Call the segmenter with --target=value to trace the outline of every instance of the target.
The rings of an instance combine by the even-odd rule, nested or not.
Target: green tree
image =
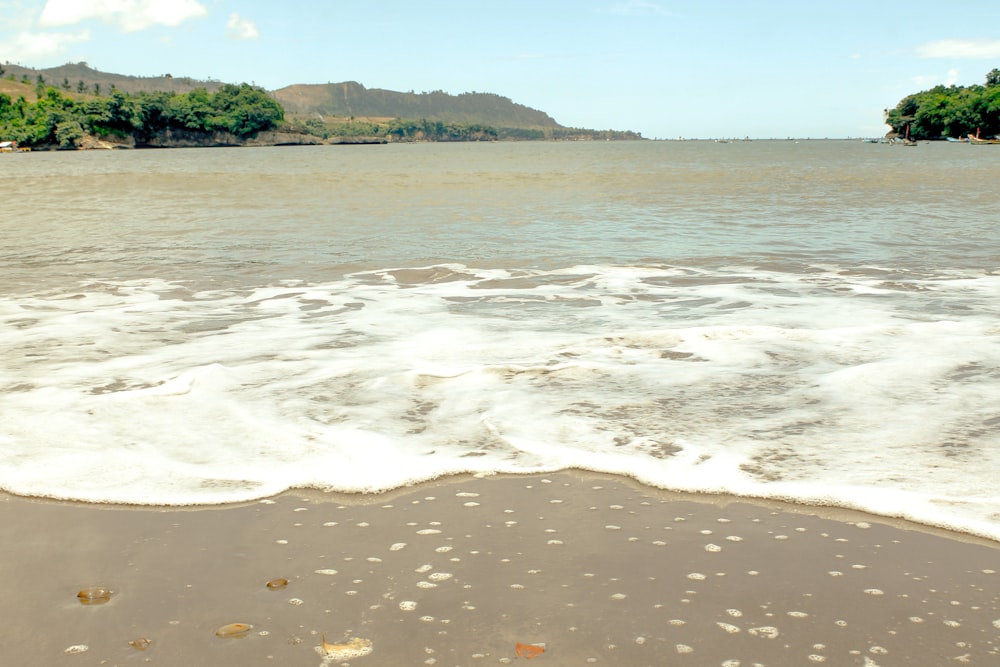
[[[1000,133],[1000,69],[994,69],[986,77],[986,85],[938,87],[906,96],[892,109],[887,112],[886,121],[896,133],[903,134],[909,127],[911,138],[918,139],[962,136],[979,131],[988,136]]]

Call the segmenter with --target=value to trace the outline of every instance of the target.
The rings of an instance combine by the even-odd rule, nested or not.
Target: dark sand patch
[[[178,510],[113,508],[5,497],[0,504],[5,537],[1,558],[6,590],[0,645],[4,665],[341,665],[504,665],[524,662],[515,652],[517,643],[544,644],[546,650],[530,664],[639,666],[644,665],[739,666],[1000,664],[1000,545],[847,512],[817,516],[808,508],[661,493],[618,478],[571,472],[540,476],[455,478],[374,497],[335,496],[306,492],[237,507]],[[317,651],[323,632],[331,645],[358,637],[372,641],[372,654],[348,661],[326,659]],[[79,589],[106,586],[113,594],[106,604],[80,604]],[[254,626],[246,638],[219,638],[215,631],[232,622]],[[266,587],[275,578],[288,578],[287,587]],[[140,638],[150,640],[144,651],[129,644]]]

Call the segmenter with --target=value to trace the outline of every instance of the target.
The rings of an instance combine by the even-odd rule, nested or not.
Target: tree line
[[[115,88],[106,96],[80,94],[46,85],[40,78],[35,89],[37,101],[29,103],[22,94],[15,100],[0,92],[0,140],[13,141],[24,147],[52,147],[71,149],[84,145],[88,137],[144,145],[171,129],[199,133],[227,132],[239,139],[248,139],[264,131],[277,129],[288,132],[308,134],[324,139],[373,139],[386,142],[432,141],[447,142],[514,140],[641,140],[641,135],[632,132],[600,131],[560,127],[501,127],[473,122],[396,118],[378,122],[350,117],[322,117],[317,114],[305,120],[286,121],[283,106],[265,91],[245,83],[238,85],[226,84],[213,92],[201,87],[188,92],[142,92],[129,94]]]
[[[894,109],[886,110],[886,123],[899,135],[909,134],[912,139],[939,139],[947,137],[962,137],[979,134],[985,138],[1000,134],[1000,69],[994,68],[986,77],[985,85],[959,86],[937,86],[929,90],[919,92],[903,98]]]
[[[76,148],[86,135],[124,139],[131,136],[140,144],[159,133],[169,130],[184,130],[198,132],[224,131],[242,139],[254,136],[262,131],[275,129],[284,118],[283,108],[264,91],[244,83],[240,85],[226,84],[214,93],[201,88],[185,93],[162,92],[127,94],[115,89],[108,97],[81,98],[68,96],[54,87],[38,88],[38,101],[30,103],[22,95],[13,101],[9,95],[0,94],[0,139],[17,141],[22,146],[57,146],[61,148]]]

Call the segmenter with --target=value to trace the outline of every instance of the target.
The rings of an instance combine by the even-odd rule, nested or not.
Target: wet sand
[[[570,472],[535,476],[448,479],[379,496],[358,497],[301,492],[247,505],[196,509],[114,508],[2,496],[4,621],[0,628],[0,653],[9,665],[212,665],[216,667],[263,665],[498,665],[522,663],[518,643],[545,648],[530,664],[642,666],[648,665],[735,666],[1000,664],[1000,545],[850,512],[664,493],[616,477]],[[330,645],[356,638],[371,640],[371,655],[347,660],[324,655],[319,648],[323,633]],[[105,586],[113,594],[105,604],[80,604],[78,590]],[[233,622],[253,625],[245,638],[219,638],[215,630]],[[287,587],[268,589],[268,580],[287,578]],[[140,638],[150,640],[143,651],[129,643]]]

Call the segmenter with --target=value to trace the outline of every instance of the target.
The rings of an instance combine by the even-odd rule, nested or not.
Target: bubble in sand
[[[398,606],[400,610],[405,611],[412,611],[416,609],[417,605],[416,601],[401,601]]]
[[[455,493],[456,497],[479,497],[480,495],[479,493],[469,492],[457,492],[459,493]]]
[[[699,573],[691,573],[687,575],[687,578],[691,580],[702,581],[706,579],[706,575]]]
[[[1000,629],[1000,619],[999,619],[992,621],[992,625],[998,629]]]
[[[876,596],[880,596],[885,594],[882,590],[874,588],[866,589],[865,588],[864,592],[869,595]]]
[[[76,654],[83,653],[89,650],[89,645],[79,644],[81,645],[74,645],[67,647],[64,651],[65,654]]]
[[[439,572],[435,572],[428,575],[428,579],[435,582],[444,581],[449,579],[453,577],[453,574],[449,573]]]
[[[676,644],[675,648],[678,654],[688,654],[693,653],[694,649],[688,645],[680,644]]]
[[[395,543],[390,546],[389,550],[392,551],[398,551],[406,547],[408,543],[398,542],[400,543]]]
[[[336,575],[338,571],[334,569],[319,569],[314,571],[316,574],[332,576],[332,575]]]
[[[431,535],[440,534],[442,531],[435,529],[424,529],[417,531],[417,534],[422,535]]]
[[[288,600],[288,604],[292,605],[293,606],[300,606],[305,603],[302,599],[296,598],[292,598]]]
[[[717,622],[716,625],[721,629],[728,633],[733,634],[740,632],[740,628],[734,625],[722,622]]]
[[[727,608],[726,613],[730,616],[738,618],[743,616],[743,614],[740,610],[736,609],[728,609]]]
[[[739,536],[731,535],[726,537],[726,540],[733,542],[739,542],[743,541],[743,538]]]
[[[776,639],[779,635],[779,631],[776,627],[770,626],[763,626],[759,627],[749,628],[747,632],[752,636],[769,639]]]
[[[435,552],[440,553],[447,553],[453,550],[453,547],[449,546],[436,547]]]
[[[806,618],[809,614],[804,612],[798,611],[790,611],[786,613],[789,617],[798,618]]]
[[[826,657],[816,654],[810,654],[807,658],[810,662],[821,663],[826,661]]]
[[[437,588],[438,584],[427,581],[421,581],[416,583],[416,587],[426,589]]]
[[[610,599],[617,600],[623,600],[627,598],[627,595],[621,593],[611,594]]]
[[[414,571],[418,573],[422,573],[430,571],[433,567],[432,565],[428,564],[423,564],[415,569]]]
[[[707,544],[704,548],[705,552],[714,553],[720,552],[723,550],[720,546],[713,544]]]
[[[463,504],[464,507],[476,507],[480,506],[480,503],[476,502],[471,502],[471,501]]]

